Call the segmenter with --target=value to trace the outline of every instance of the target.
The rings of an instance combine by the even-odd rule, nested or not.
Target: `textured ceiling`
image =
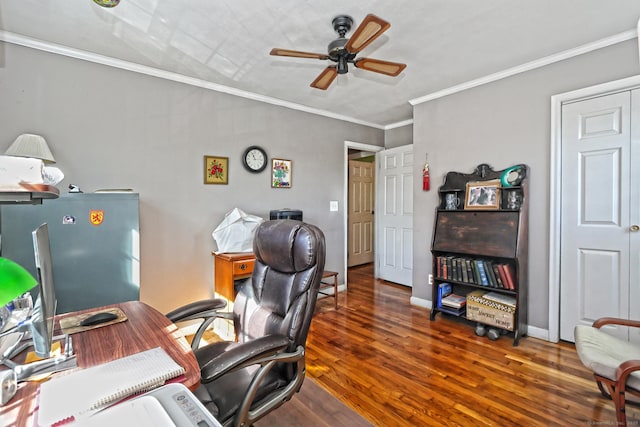
[[[280,100],[382,127],[412,119],[412,108],[408,101],[507,69],[635,29],[640,13],[640,1],[636,0],[376,0],[372,1],[336,0],[123,0],[113,9],[100,8],[90,0],[1,0],[0,5],[0,29],[5,40],[24,39],[42,41],[178,74],[255,95],[259,98]],[[369,12],[391,22],[391,28],[357,56],[407,63],[407,67],[400,76],[394,78],[350,67],[349,74],[339,76],[326,92],[308,86],[327,65],[327,61],[269,56],[272,47],[326,53],[327,44],[337,37],[331,25],[332,17],[346,13],[355,19],[354,29]]]

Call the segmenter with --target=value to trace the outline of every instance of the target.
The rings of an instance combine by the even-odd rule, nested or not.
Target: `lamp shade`
[[[52,153],[49,148],[45,139],[41,135],[27,134],[22,134],[16,138],[16,139],[6,151],[5,154],[10,156],[25,157],[40,159],[49,163],[56,163]]]
[[[30,290],[38,284],[37,280],[25,269],[20,265],[9,259],[0,257],[0,306],[3,306]]]

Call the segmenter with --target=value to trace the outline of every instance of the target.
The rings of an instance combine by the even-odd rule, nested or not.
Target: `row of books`
[[[438,278],[496,288],[515,290],[516,282],[513,267],[507,263],[502,263],[486,260],[449,256],[438,256],[436,259],[436,274]]]
[[[437,307],[442,311],[459,316],[465,314],[466,310],[466,295],[460,295],[453,293],[451,284],[446,282],[438,284],[438,290]]]

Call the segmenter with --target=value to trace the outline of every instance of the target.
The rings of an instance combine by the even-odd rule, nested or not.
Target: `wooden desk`
[[[255,255],[250,252],[243,252],[241,253],[212,253],[214,257],[214,291],[231,303],[235,300],[234,281],[250,277],[253,271],[255,260]]]
[[[144,303],[137,301],[132,301],[106,306],[119,308],[127,315],[127,321],[79,333],[73,334],[73,346],[77,359],[78,367],[85,368],[160,346],[179,364],[186,369],[184,384],[192,390],[198,387],[200,379],[200,370],[195,356],[186,340],[175,334],[178,328],[161,313]],[[21,384],[17,393],[12,400],[0,409],[0,418],[2,425],[19,426],[35,425],[35,413],[39,387],[37,383],[26,382]],[[59,328],[59,319],[72,315],[99,310],[99,307],[57,316],[55,326]]]

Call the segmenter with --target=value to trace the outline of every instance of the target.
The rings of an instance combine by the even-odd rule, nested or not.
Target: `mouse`
[[[79,326],[91,326],[111,321],[116,319],[119,317],[115,314],[110,312],[99,312],[86,318],[80,322]]]

